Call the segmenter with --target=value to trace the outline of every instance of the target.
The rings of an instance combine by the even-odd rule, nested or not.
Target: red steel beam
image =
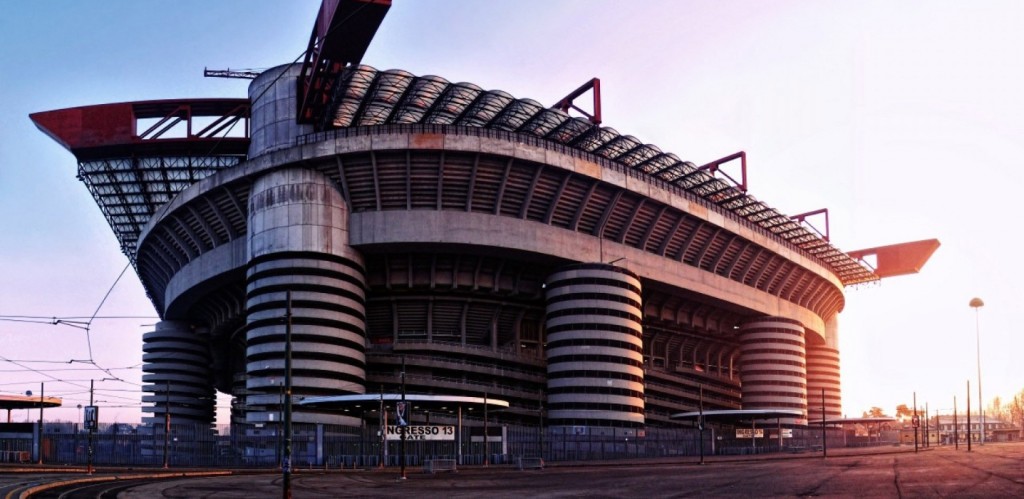
[[[330,103],[331,91],[344,67],[358,64],[362,58],[391,5],[391,0],[323,0],[309,40],[298,82],[297,118],[300,123],[311,123],[319,127],[321,119]]]
[[[919,241],[902,243],[848,252],[852,258],[863,261],[867,257],[872,256],[876,258],[877,267],[874,272],[881,278],[918,273],[941,244],[937,239],[928,239]]]
[[[746,193],[748,188],[747,179],[747,165],[745,151],[741,151],[716,160],[699,167],[697,170],[705,170],[712,173],[719,172],[731,181],[743,192]],[[721,170],[721,166],[736,159],[741,159],[741,179],[739,182],[723,170]]]
[[[570,109],[574,109],[587,117],[589,121],[595,125],[598,125],[602,123],[601,110],[600,80],[595,77],[585,83],[562,99],[552,107],[567,113]],[[585,92],[592,90],[593,102],[592,100],[593,112],[589,113],[572,103],[575,98],[582,96]]]
[[[115,103],[79,107],[34,113],[29,116],[37,127],[80,159],[137,151],[153,150],[191,152],[201,152],[205,149],[211,154],[245,155],[249,142],[249,120],[250,107],[248,99],[178,99]],[[198,117],[215,117],[214,122],[194,134],[193,120]],[[185,134],[181,137],[164,137],[165,132],[185,120]],[[138,133],[138,120],[159,119],[145,131]],[[239,136],[217,136],[233,126],[239,126]]]
[[[824,238],[825,242],[830,240],[829,213],[827,208],[820,209],[792,216],[790,218],[798,222],[807,224],[812,229]],[[812,216],[824,214],[825,227],[824,234],[815,226],[808,221],[807,218]]]

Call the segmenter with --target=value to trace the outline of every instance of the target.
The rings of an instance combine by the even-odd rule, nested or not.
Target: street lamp
[[[977,297],[970,299],[969,306],[975,309],[976,315],[976,334],[977,356],[978,382],[978,402],[980,417],[980,444],[984,444],[985,434],[985,429],[984,406],[982,395],[982,382],[980,356],[980,314],[979,309],[984,306],[984,302],[980,298]]]

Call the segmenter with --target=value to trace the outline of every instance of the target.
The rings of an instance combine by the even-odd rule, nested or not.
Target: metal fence
[[[585,427],[547,427],[491,424],[488,428],[485,445],[484,428],[480,421],[469,421],[449,440],[406,440],[404,453],[407,466],[417,466],[430,459],[453,459],[462,465],[515,463],[520,457],[541,457],[546,461],[587,461],[700,455],[719,455],[811,451],[852,446],[896,444],[893,434],[870,437],[855,437],[838,429],[829,429],[824,444],[820,428],[780,429],[765,428],[757,432],[729,427],[713,427],[701,432],[694,428],[648,428],[643,430]],[[162,426],[102,424],[91,434],[77,425],[66,423],[47,423],[40,446],[36,425],[30,433],[0,433],[0,458],[8,462],[24,461],[37,462],[41,450],[43,462],[53,464],[87,465],[90,448],[94,465],[194,467],[277,468],[283,460],[284,436],[281,425],[236,425],[223,432],[207,426],[172,425],[166,436]],[[303,424],[294,424],[291,461],[296,468],[356,468],[399,465],[403,454],[399,440],[382,441],[377,425],[358,427]]]

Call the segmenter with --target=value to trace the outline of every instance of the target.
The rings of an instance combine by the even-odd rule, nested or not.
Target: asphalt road
[[[369,471],[300,472],[293,475],[293,496],[299,498],[356,497],[544,498],[702,497],[1024,497],[1024,443],[976,446],[972,452],[942,448],[910,452],[839,455],[832,454],[827,458],[807,454],[752,460],[709,460],[709,464],[697,465],[693,460],[639,464],[635,462],[616,465],[555,466],[544,470],[520,471],[503,467],[465,468],[456,473],[423,474],[419,469],[409,469],[407,480],[398,480],[397,470]],[[134,487],[118,495],[122,498],[256,498],[281,496],[281,475],[268,474],[168,480]]]

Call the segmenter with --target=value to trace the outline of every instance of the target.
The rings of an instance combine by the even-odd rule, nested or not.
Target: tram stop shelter
[[[805,419],[804,413],[796,409],[777,408],[775,409],[745,409],[696,411],[672,414],[669,419],[680,420],[691,420],[693,424],[703,431],[703,426],[708,423],[730,424],[737,427],[749,425],[753,436],[756,431],[758,422],[775,420],[777,426],[779,430],[779,448],[783,447],[781,424],[782,419]],[[752,446],[756,447],[756,438],[751,438]]]
[[[296,405],[303,407],[357,414],[361,419],[365,419],[365,414],[377,411],[384,427],[411,426],[411,415],[416,414],[424,414],[428,417],[425,424],[429,425],[429,414],[443,414],[456,417],[456,447],[461,454],[463,429],[462,424],[464,411],[471,412],[475,415],[482,415],[486,428],[488,411],[497,411],[509,409],[509,401],[486,397],[429,394],[369,393],[331,396],[308,397],[298,401]],[[399,415],[399,406],[403,401],[406,405],[403,414]],[[398,423],[401,416],[403,423]],[[389,425],[389,414],[392,421]]]
[[[18,409],[54,408],[62,406],[62,399],[54,397],[28,396],[22,395],[0,395],[0,410],[6,410],[7,414],[6,423],[12,423],[12,411]]]
[[[58,407],[62,406],[62,399],[54,397],[44,397],[28,395],[0,395],[0,410],[6,409],[7,413],[6,423],[0,423],[0,462],[26,462],[39,460],[40,442],[42,438],[42,430],[41,425],[42,411],[39,415],[39,421],[22,423],[12,423],[12,411],[19,409],[31,410]]]

